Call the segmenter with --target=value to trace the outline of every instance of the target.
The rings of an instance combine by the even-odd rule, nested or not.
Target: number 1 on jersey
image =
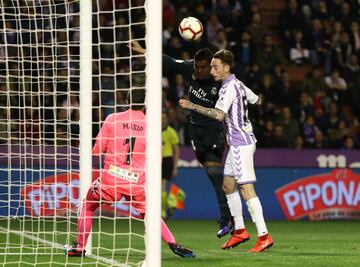
[[[128,145],[127,153],[125,161],[125,163],[129,165],[131,161],[132,156],[135,144],[136,138],[137,137],[133,137],[129,138],[126,138],[124,141],[124,145]]]

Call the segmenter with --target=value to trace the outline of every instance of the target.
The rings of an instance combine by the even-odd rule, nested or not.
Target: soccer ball
[[[203,31],[203,27],[201,22],[196,18],[192,17],[185,17],[180,23],[178,28],[179,32],[183,39],[187,40],[188,41],[193,41],[199,39],[202,35]]]

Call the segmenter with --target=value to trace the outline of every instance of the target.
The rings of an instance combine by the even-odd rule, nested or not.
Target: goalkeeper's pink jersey
[[[96,139],[96,142],[93,148],[93,154],[98,155],[105,154],[104,165],[101,174],[101,185],[103,190],[116,197],[119,193],[129,195],[138,195],[145,194],[144,190],[145,182],[145,159],[146,143],[145,136],[146,132],[145,115],[142,111],[128,109],[126,112],[115,113],[108,116],[105,120]]]

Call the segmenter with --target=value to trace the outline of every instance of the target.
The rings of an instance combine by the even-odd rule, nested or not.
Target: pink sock
[[[163,241],[168,244],[172,243],[176,243],[175,237],[173,235],[168,227],[165,222],[161,219],[161,236]]]
[[[94,211],[98,208],[100,203],[95,199],[90,189],[89,191],[86,198],[86,199],[83,203],[83,204],[77,224],[77,240],[76,238],[77,245],[77,249],[80,250],[84,250],[87,242],[88,237],[92,227],[92,218],[93,220]]]

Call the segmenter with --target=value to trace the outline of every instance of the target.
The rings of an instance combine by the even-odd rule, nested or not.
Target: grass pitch
[[[255,254],[246,252],[256,243],[256,231],[254,226],[251,222],[247,221],[248,230],[252,236],[251,240],[235,248],[225,251],[220,249],[221,244],[229,237],[227,236],[217,240],[216,235],[217,226],[214,221],[169,221],[169,225],[179,243],[194,250],[197,256],[195,259],[184,259],[174,255],[166,245],[162,245],[162,266],[175,267],[187,266],[202,267],[242,266],[251,267],[264,266],[268,267],[277,266],[342,266],[351,267],[360,266],[360,221],[292,222],[275,221],[266,223],[275,243],[273,247],[263,253]],[[62,245],[74,238],[75,224],[59,220],[36,220],[28,221],[0,219],[0,266],[79,266],[114,266],[118,263],[127,262],[128,266],[136,266],[144,259],[143,228],[142,223],[134,221],[119,219],[103,219],[94,221],[94,232],[101,230],[101,234],[94,234],[93,239],[94,248],[93,253],[95,258],[67,258],[63,253]],[[100,241],[102,248],[97,248]],[[12,229],[11,233],[4,229]]]

